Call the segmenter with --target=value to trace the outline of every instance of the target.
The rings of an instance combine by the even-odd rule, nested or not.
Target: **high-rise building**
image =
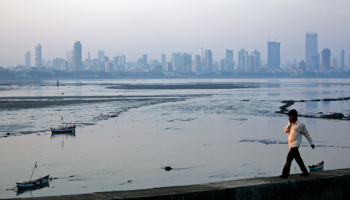
[[[26,67],[30,67],[31,66],[30,51],[28,51],[25,55],[25,63]]]
[[[303,60],[302,59],[299,63],[299,65],[298,69],[302,71],[304,73],[305,72],[307,67],[306,66],[306,62]]]
[[[250,65],[249,72],[254,73],[258,72],[259,71],[261,66],[260,65],[261,61],[260,56],[260,52],[255,49],[255,51],[251,52],[250,61]]]
[[[114,58],[113,56],[113,60],[114,68],[117,70],[121,70],[120,66],[119,62],[120,64],[120,56],[115,56]]]
[[[99,50],[98,53],[98,60],[103,60],[104,55],[104,51],[103,50]]]
[[[100,70],[104,70],[105,66],[104,68],[104,60],[103,59],[104,55],[104,51],[103,50],[99,50],[98,53],[98,58],[100,69]]]
[[[268,68],[271,69],[280,69],[280,42],[268,42]]]
[[[147,54],[144,54],[142,57],[143,65],[143,69],[148,69],[148,63]]]
[[[165,67],[166,63],[166,55],[164,53],[161,55],[162,65],[162,71],[166,71],[165,69],[166,65]]]
[[[241,49],[238,53],[238,71],[241,72],[248,72],[249,61],[249,56],[248,52],[243,49]]]
[[[80,41],[76,41],[74,44],[74,59],[73,68],[76,70],[82,70],[82,43],[81,45]]]
[[[68,63],[68,68],[72,69],[74,64],[74,51],[66,51],[66,59]]]
[[[331,55],[331,51],[329,49],[325,48],[326,49],[323,49],[321,53],[322,55],[322,70],[319,71],[325,71],[330,70]]]
[[[47,67],[51,67],[51,60],[47,60],[45,66]]]
[[[206,70],[210,72],[214,71],[213,64],[213,55],[211,50],[210,49],[206,49],[205,52],[205,58]]]
[[[345,70],[345,53],[344,48],[341,52],[341,66],[340,64],[341,70]]]
[[[125,55],[121,55],[119,60],[119,64],[120,64],[122,70],[125,70],[126,62],[126,56]]]
[[[305,60],[307,67],[309,70],[310,71],[319,69],[319,59],[318,46],[317,37],[317,33],[313,33],[309,32],[305,34]]]
[[[347,68],[350,69],[350,41],[349,39],[349,44],[348,57],[348,63]]]
[[[226,60],[224,56],[220,61],[220,67],[219,71],[227,71],[226,66],[227,68]]]
[[[35,67],[39,67],[42,66],[42,46],[40,44],[39,42],[39,44],[35,46]]]
[[[41,61],[41,65],[45,67],[46,62],[45,61],[43,58]]]
[[[202,72],[201,67],[201,56],[199,55],[195,55],[194,58],[194,69],[196,73],[200,73]]]
[[[233,54],[233,50],[230,50],[226,49],[226,68],[225,70],[229,71],[233,71],[234,69],[234,63]]]
[[[57,70],[62,70],[62,71],[66,70],[64,65],[61,63],[65,62],[65,60],[60,58],[55,58],[57,59],[52,59],[52,67]]]
[[[189,72],[191,71],[191,67],[192,61],[191,55],[184,52],[182,58],[183,56],[183,61],[182,72]]]

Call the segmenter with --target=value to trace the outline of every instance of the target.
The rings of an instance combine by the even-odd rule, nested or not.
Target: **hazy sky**
[[[212,50],[214,59],[218,61],[225,56],[225,49],[234,49],[234,61],[237,62],[237,52],[243,48],[250,53],[256,49],[261,52],[261,60],[267,62],[267,40],[281,42],[281,54],[282,64],[295,58],[299,61],[304,59],[305,43],[305,32],[314,31],[318,34],[319,51],[329,47],[333,57],[339,58],[341,49],[345,49],[346,59],[349,52],[350,24],[350,0],[0,0],[0,66],[7,67],[25,63],[25,55],[26,51],[31,51],[31,64],[35,66],[35,47],[39,42],[42,46],[43,59],[66,58],[66,51],[72,50],[75,41],[81,41],[83,50],[83,61],[87,58],[88,52],[91,52],[91,58],[97,58],[97,50],[104,50],[109,59],[118,54],[126,55],[127,62],[134,62],[144,54],[148,54],[148,58],[161,60],[161,53],[165,53],[169,62],[173,52],[185,52],[195,54],[201,54],[201,47]]]

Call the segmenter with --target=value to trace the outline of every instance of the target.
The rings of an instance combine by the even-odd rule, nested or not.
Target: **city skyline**
[[[237,52],[241,49],[251,52],[256,49],[261,52],[261,60],[267,63],[267,41],[276,41],[281,43],[281,64],[296,59],[300,61],[305,59],[305,33],[310,31],[318,33],[318,52],[327,47],[336,58],[340,58],[341,50],[345,50],[345,63],[348,64],[350,29],[348,25],[350,14],[346,9],[350,6],[350,2],[346,0],[322,1],[311,0],[306,2],[299,0],[289,0],[281,2],[276,0],[262,1],[257,0],[217,1],[204,0],[200,1],[159,1],[155,0],[145,1],[134,0],[126,1],[64,1],[13,1],[5,0],[1,3],[0,21],[3,31],[0,32],[1,42],[0,66],[4,67],[24,64],[23,56],[26,52],[31,51],[31,60],[34,60],[34,46],[39,43],[43,46],[42,59],[66,58],[66,51],[72,51],[72,44],[76,41],[81,41],[84,46],[82,50],[82,59],[86,60],[90,51],[92,58],[97,58],[97,51],[102,49],[110,58],[123,54],[127,56],[129,61],[137,61],[143,54],[147,54],[149,59],[161,60],[161,54],[165,54],[170,59],[173,52],[185,52],[195,55],[201,55],[201,48],[213,50],[213,61],[219,61],[226,55],[226,48]],[[238,54],[234,53],[234,60],[237,66]]]
[[[165,65],[167,62],[165,53],[161,54],[161,62],[157,59],[148,59],[148,55],[144,54],[136,61],[126,62],[126,55],[118,55],[110,59],[105,55],[103,50],[98,50],[98,59],[91,59],[89,51],[87,59],[83,60],[81,55],[82,51],[82,45],[79,40],[74,43],[73,51],[66,51],[66,59],[58,58],[52,59],[52,65],[50,60],[40,59],[43,47],[39,44],[35,46],[35,67],[47,67],[64,71],[69,70],[93,70],[110,72],[123,70],[153,70],[159,66],[162,72],[170,71],[204,73],[219,71],[234,71],[246,73],[256,73],[261,70],[278,70],[283,69],[288,71],[297,68],[309,71],[316,71],[325,72],[329,70],[344,70],[348,69],[345,65],[345,52],[343,49],[339,58],[330,56],[331,51],[327,47],[321,52],[322,56],[318,52],[318,48],[317,33],[312,33],[308,32],[305,36],[305,60],[298,61],[294,58],[293,63],[286,61],[286,65],[280,63],[280,42],[267,42],[268,52],[268,61],[263,63],[260,56],[260,52],[256,49],[249,54],[245,49],[241,49],[238,53],[238,61],[237,66],[233,58],[233,50],[226,49],[226,57],[222,57],[220,61],[213,61],[213,54],[210,49],[206,49],[204,56],[202,48],[202,59],[199,54],[194,54],[194,57],[186,52],[180,53],[172,53],[171,58],[171,69]],[[30,60],[30,51],[25,53],[25,65],[17,65],[20,66],[26,66],[27,70],[31,69]],[[324,50],[328,50],[329,54],[327,64],[325,64]],[[128,68],[125,67],[128,62]],[[234,68],[230,68],[231,64]],[[320,57],[322,61],[320,64]]]

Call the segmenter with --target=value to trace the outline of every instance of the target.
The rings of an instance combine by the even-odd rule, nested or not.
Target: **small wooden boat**
[[[47,182],[47,183],[39,185],[39,186],[32,187],[30,188],[24,188],[18,189],[17,187],[17,191],[16,196],[18,196],[24,193],[28,192],[32,192],[32,191],[41,189],[47,187],[49,187],[49,182]]]
[[[49,181],[49,175],[48,175],[44,177],[40,177],[39,179],[28,181],[28,182],[26,181],[22,183],[18,183],[18,182],[16,183],[17,187],[18,190],[31,188],[35,188],[40,186],[47,185]]]
[[[68,126],[61,128],[56,128],[58,129],[54,128],[50,128],[52,133],[68,133],[75,132],[76,126],[74,125],[70,126],[66,127]]]
[[[324,161],[323,161],[319,163],[318,163],[315,165],[308,166],[310,170],[310,172],[313,171],[323,171],[324,167]]]

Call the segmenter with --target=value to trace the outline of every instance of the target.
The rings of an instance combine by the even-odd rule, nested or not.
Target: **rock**
[[[166,166],[165,169],[167,171],[169,171],[173,169],[172,167],[168,166]]]
[[[321,118],[330,119],[343,119],[344,115],[341,113],[332,113],[334,114],[326,115],[322,115]]]

